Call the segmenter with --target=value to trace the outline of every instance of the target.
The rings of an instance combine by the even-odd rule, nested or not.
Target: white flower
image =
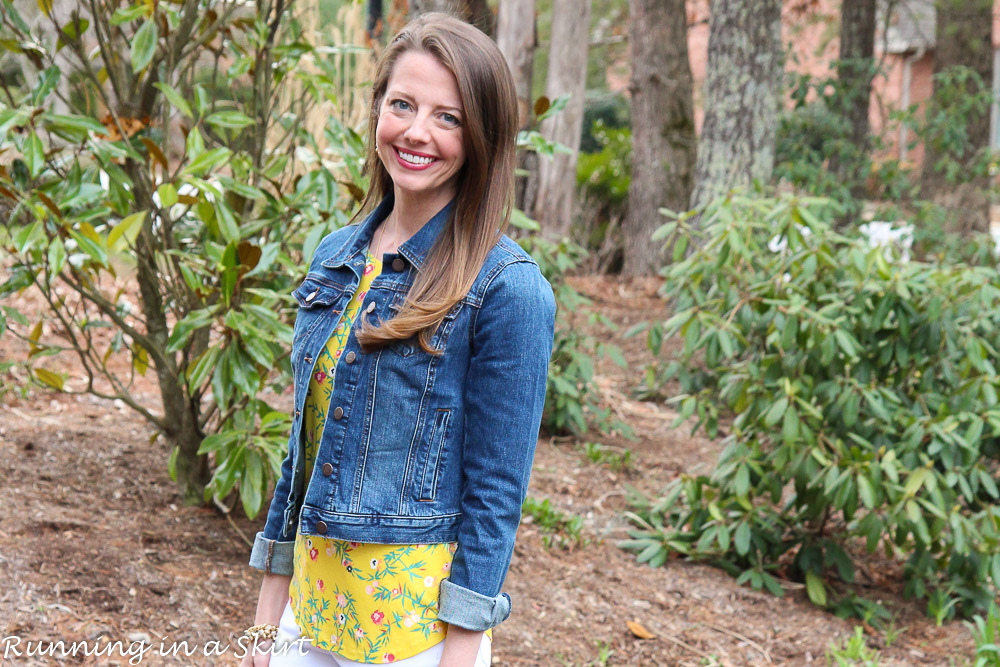
[[[901,260],[907,263],[910,259],[910,251],[914,238],[914,226],[910,224],[905,224],[895,229],[894,223],[886,221],[873,221],[860,226],[859,230],[872,248],[883,247],[885,260],[892,261],[892,246],[899,248]]]

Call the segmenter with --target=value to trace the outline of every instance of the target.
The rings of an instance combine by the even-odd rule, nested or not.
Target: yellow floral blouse
[[[297,626],[312,644],[358,662],[384,664],[411,657],[444,640],[448,624],[436,620],[440,580],[448,576],[456,544],[389,545],[360,543],[298,534],[294,548],[294,572],[289,592]],[[366,252],[367,262],[357,291],[344,311],[340,322],[317,360],[307,393],[304,418],[305,472],[309,480],[320,443],[332,392],[335,368],[371,283],[381,270],[381,260]]]

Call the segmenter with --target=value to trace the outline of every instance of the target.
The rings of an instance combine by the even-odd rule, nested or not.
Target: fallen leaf
[[[637,621],[627,621],[626,623],[628,628],[635,637],[642,639],[651,639],[656,636]]]

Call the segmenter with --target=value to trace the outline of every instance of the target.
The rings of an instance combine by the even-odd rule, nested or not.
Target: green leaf
[[[214,315],[209,309],[203,309],[189,313],[176,324],[168,339],[167,352],[175,352],[183,348],[195,331],[209,325],[214,320]]]
[[[538,222],[528,217],[524,212],[517,208],[512,208],[510,221],[512,226],[529,231],[539,231],[541,227]]]
[[[843,411],[843,419],[845,427],[850,428],[856,423],[859,415],[860,405],[860,394],[851,388]]]
[[[31,178],[37,178],[45,165],[44,148],[41,140],[33,130],[26,139],[23,147],[24,161],[29,171]]]
[[[66,115],[44,112],[39,118],[46,129],[74,143],[86,140],[90,132],[102,133],[106,132],[106,128],[93,117],[78,115]]]
[[[263,484],[263,471],[259,457],[254,451],[248,451],[245,461],[245,476],[240,483],[240,494],[244,509],[248,517],[255,517],[261,509],[263,498],[261,491]]]
[[[52,278],[60,273],[64,265],[67,256],[63,242],[59,237],[56,237],[50,242],[47,254],[49,279],[51,283]]]
[[[784,442],[791,443],[795,441],[799,433],[799,419],[797,410],[794,406],[790,406],[784,414],[782,434]]]
[[[931,471],[926,468],[921,467],[911,473],[907,479],[904,489],[904,496],[913,497],[924,483]]]
[[[149,11],[149,5],[144,2],[140,2],[128,7],[118,8],[112,15],[109,21],[111,25],[120,25],[137,19],[144,16],[148,15]]]
[[[238,242],[240,238],[240,233],[239,226],[231,209],[227,204],[218,198],[215,203],[216,218],[219,225],[219,230],[224,240],[230,243]]]
[[[210,170],[214,169],[226,161],[231,156],[231,152],[228,148],[222,147],[202,152],[192,159],[190,163],[183,168],[180,173],[181,176],[199,176]],[[196,130],[192,130],[188,137],[196,133]]]
[[[178,194],[176,189],[171,183],[164,183],[157,188],[157,192],[161,208],[168,209],[173,206],[178,202]]]
[[[131,61],[133,73],[138,73],[149,65],[154,55],[159,37],[158,29],[155,18],[151,17],[142,24],[133,37],[131,45]]]
[[[75,230],[70,230],[70,235],[77,243],[80,249],[85,253],[96,263],[106,268],[108,264],[107,250],[100,244],[89,236]]]
[[[144,221],[148,211],[144,210],[130,215],[121,220],[111,231],[107,238],[107,244],[109,249],[114,249],[117,242],[127,233],[135,227],[140,226]]]
[[[50,93],[57,86],[60,76],[60,69],[56,66],[51,66],[43,71],[39,79],[37,84],[32,92],[31,101],[31,106],[41,106]]]
[[[859,495],[863,504],[869,509],[874,509],[876,504],[874,490],[868,478],[863,474],[859,474],[857,477],[857,482]]]
[[[44,384],[60,391],[64,391],[64,380],[63,375],[43,368],[34,368],[33,371],[37,379]]]
[[[240,111],[232,110],[227,110],[214,113],[205,119],[205,122],[215,127],[231,129],[241,129],[256,123],[256,121]]]
[[[164,96],[169,103],[184,115],[193,119],[193,114],[189,105],[180,93],[174,88],[168,84],[161,82],[156,82],[154,85]]]
[[[751,530],[748,522],[744,521],[739,523],[734,535],[734,545],[737,552],[740,556],[745,556],[750,552]]]
[[[57,40],[56,51],[58,51],[68,43],[79,39],[87,30],[90,24],[89,20],[75,15],[72,19],[65,24],[60,28],[61,32]]]
[[[765,425],[769,427],[775,425],[783,416],[788,406],[788,396],[783,396],[776,401],[775,401],[765,415],[764,421]]]
[[[806,585],[807,593],[811,601],[816,605],[821,607],[825,607],[827,603],[827,598],[825,586],[822,577],[812,570],[806,571]]]
[[[169,456],[168,461],[168,473],[172,481],[177,482],[176,469],[176,465],[177,457],[179,453],[179,445],[173,448]]]
[[[189,386],[192,390],[196,390],[201,387],[204,382],[213,371],[222,349],[217,345],[213,345],[200,354],[193,364],[188,366],[186,374]]]

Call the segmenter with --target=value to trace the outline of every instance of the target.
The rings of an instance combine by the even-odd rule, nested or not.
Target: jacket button
[[[366,308],[366,313],[372,313],[376,307],[376,303],[373,301],[369,303],[369,304]]]
[[[301,415],[301,411],[297,409],[295,412],[295,417],[300,417]]]
[[[322,469],[322,475],[329,477],[333,473],[333,467],[331,463],[328,462],[323,464]]]
[[[342,408],[343,407],[336,407],[333,412],[333,416],[335,420],[340,420],[343,416],[344,412]]]
[[[392,269],[398,272],[403,271],[405,267],[405,261],[401,258],[396,258],[392,263]]]
[[[356,355],[354,351],[349,351],[345,357],[345,361],[347,364],[351,364],[355,361]]]
[[[310,363],[313,361],[312,357],[308,356],[306,356],[305,355],[304,360],[306,363]]]
[[[327,524],[321,520],[316,523],[315,527],[317,532],[324,535],[327,531]]]

